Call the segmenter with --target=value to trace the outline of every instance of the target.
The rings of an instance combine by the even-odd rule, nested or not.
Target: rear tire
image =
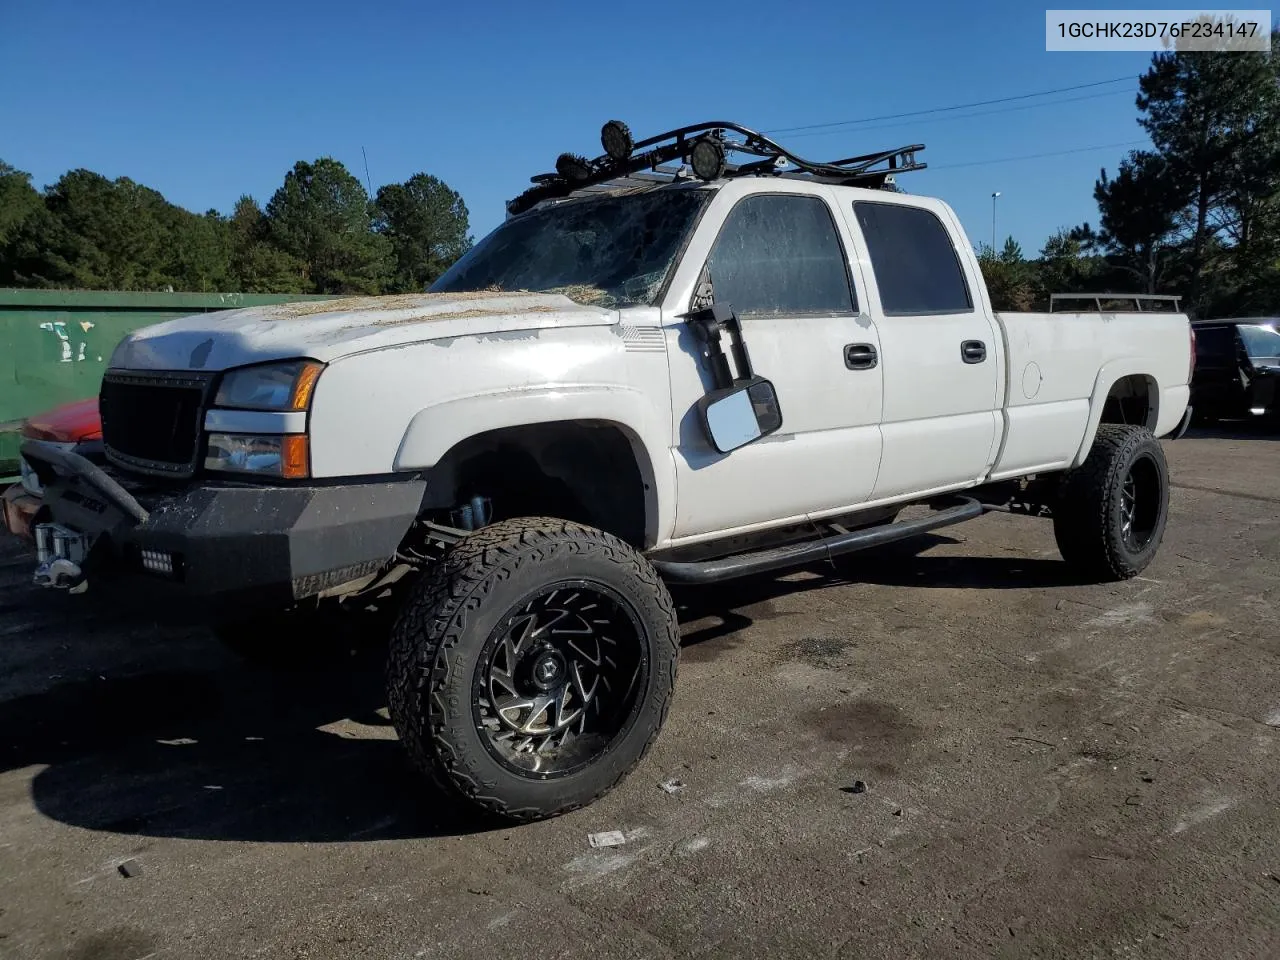
[[[1155,556],[1167,525],[1169,497],[1168,467],[1162,446],[1147,429],[1133,426],[1101,424],[1087,460],[1065,477],[1054,511],[1054,534],[1062,557],[1086,578],[1097,581],[1123,581],[1141,573]]]
[[[609,791],[639,763],[657,737],[669,708],[677,670],[679,635],[675,608],[666,588],[649,562],[621,540],[596,529],[556,519],[524,518],[495,522],[460,542],[416,584],[392,632],[388,664],[389,712],[414,767],[447,793],[483,811],[517,822],[553,817],[591,803]]]

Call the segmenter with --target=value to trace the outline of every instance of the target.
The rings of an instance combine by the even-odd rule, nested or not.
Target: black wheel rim
[[[1160,471],[1153,458],[1147,454],[1135,459],[1126,473],[1121,487],[1120,508],[1120,535],[1126,549],[1132,553],[1139,553],[1151,543],[1157,528],[1161,511]]]
[[[577,579],[544,586],[518,602],[493,631],[480,654],[474,687],[474,717],[485,747],[508,770],[524,777],[544,779],[572,774],[600,759],[629,731],[641,704],[649,666],[640,619],[629,602],[607,585]]]

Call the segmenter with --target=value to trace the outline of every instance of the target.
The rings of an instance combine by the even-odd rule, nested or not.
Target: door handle
[[[844,360],[847,368],[853,370],[863,370],[877,367],[878,357],[876,349],[872,344],[858,343],[844,346]]]
[[[967,364],[974,364],[983,362],[986,357],[986,347],[984,342],[976,340],[968,340],[961,343],[961,353],[963,362]]]

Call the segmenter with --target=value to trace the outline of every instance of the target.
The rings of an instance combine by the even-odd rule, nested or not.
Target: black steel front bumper
[[[129,489],[107,471],[80,456],[37,441],[27,441],[21,453],[37,473],[44,488],[45,507],[52,522],[85,535],[87,550],[82,569],[87,579],[129,577],[145,589],[168,581],[182,596],[223,602],[277,604],[295,601],[372,573],[392,558],[419,512],[426,486],[421,477],[354,483],[269,486],[207,481],[182,487]],[[155,571],[157,556],[172,572]],[[144,566],[144,553],[153,562]]]

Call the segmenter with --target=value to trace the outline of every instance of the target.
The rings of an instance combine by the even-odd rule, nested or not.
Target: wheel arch
[[[569,489],[580,513],[566,518],[600,527],[643,549],[661,540],[664,521],[669,525],[674,505],[673,478],[659,470],[661,443],[652,402],[637,390],[622,386],[542,388],[465,397],[426,408],[413,417],[397,452],[396,470],[428,469],[427,509],[450,506],[471,490],[486,496],[477,486],[498,479],[507,490],[515,480],[534,501],[538,482]]]
[[[1070,467],[1079,467],[1088,456],[1101,423],[1131,424],[1145,427],[1155,433],[1160,417],[1161,388],[1157,378],[1149,372],[1157,364],[1148,358],[1127,358],[1106,364],[1099,371],[1089,403],[1089,413],[1083,438]]]

